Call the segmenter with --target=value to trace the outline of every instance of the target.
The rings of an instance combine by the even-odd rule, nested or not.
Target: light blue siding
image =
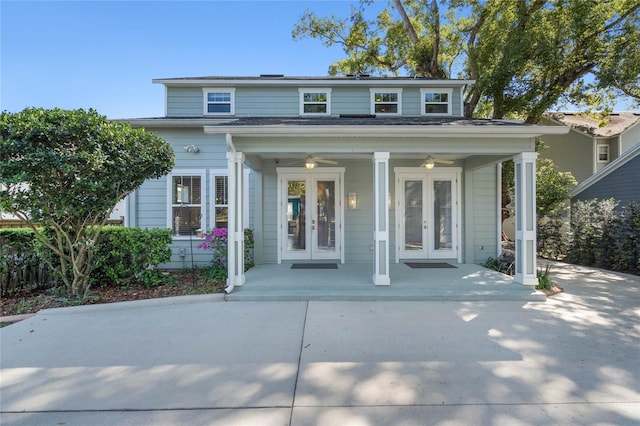
[[[351,114],[370,114],[370,93],[368,88],[364,87],[351,88],[345,87],[341,87],[339,88],[335,88],[332,92],[332,115]]]
[[[256,117],[262,116],[277,117],[295,116],[299,115],[299,94],[297,88],[240,88],[236,90],[236,117],[245,117],[249,116]]]
[[[166,98],[167,117],[194,117],[203,115],[204,103],[204,97],[202,88],[196,87],[167,87]]]
[[[468,172],[464,184],[465,191],[468,195],[464,209],[465,213],[464,224],[467,235],[463,235],[463,240],[466,244],[466,256],[465,263],[473,263],[482,264],[490,257],[495,257],[498,252],[497,241],[499,232],[497,223],[498,213],[497,172],[498,168],[495,164]]]
[[[295,117],[300,115],[299,90],[295,87],[271,87],[267,88],[249,87],[240,87],[235,90],[235,117]],[[167,87],[167,117],[197,117],[204,116],[204,93],[201,87]],[[337,87],[332,89],[331,96],[331,115],[335,116],[347,114],[371,114],[371,95],[368,87]],[[402,108],[403,116],[421,116],[422,105],[419,87],[404,87],[402,94]],[[452,97],[452,116],[460,116],[460,90],[454,89]],[[299,87],[304,89],[304,84]]]

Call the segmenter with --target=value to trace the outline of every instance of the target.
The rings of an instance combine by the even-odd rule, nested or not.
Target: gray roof
[[[369,126],[491,126],[510,126],[535,127],[535,125],[525,124],[517,121],[482,119],[454,117],[379,117],[368,115],[344,115],[336,117],[230,117],[204,117],[200,116],[190,117],[163,117],[132,119],[124,119],[120,121],[138,121],[143,120],[149,122],[171,122],[179,125],[181,121],[187,123],[213,126],[217,125],[238,127],[247,126]]]
[[[615,136],[620,134],[640,120],[640,113],[627,112],[611,113],[603,123],[599,117],[593,115],[564,112],[551,112],[546,115],[552,119],[563,124],[568,125],[575,129],[596,137],[608,137]]]

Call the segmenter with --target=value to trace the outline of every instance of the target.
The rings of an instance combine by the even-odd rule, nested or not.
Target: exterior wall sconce
[[[388,204],[388,208],[391,209],[393,208],[393,198],[391,194],[392,193],[388,193],[388,199],[387,197]]]
[[[189,153],[199,153],[200,151],[199,147],[198,147],[193,144],[186,146],[183,147],[186,152]]]
[[[357,209],[357,193],[351,192],[350,192],[348,196],[348,207],[350,210],[354,210]]]

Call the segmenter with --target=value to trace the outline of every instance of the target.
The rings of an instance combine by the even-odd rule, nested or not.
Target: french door
[[[457,168],[453,170],[425,171],[413,169],[396,170],[396,194],[398,198],[396,215],[397,233],[396,261],[403,259],[459,259],[458,242],[459,238],[459,206],[458,199],[459,189],[458,178],[460,174]]]
[[[302,171],[298,168],[293,171],[279,169],[278,173],[279,187],[279,231],[280,260],[308,260],[329,259],[342,260],[342,224],[343,220],[342,201],[342,171],[327,171],[327,169],[315,171]]]

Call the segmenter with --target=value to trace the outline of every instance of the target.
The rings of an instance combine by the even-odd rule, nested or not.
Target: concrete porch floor
[[[403,263],[394,263],[390,265],[391,286],[375,286],[372,282],[372,264],[338,264],[338,269],[291,269],[291,264],[280,264],[258,265],[246,272],[246,283],[242,286],[236,286],[232,293],[224,297],[230,301],[298,301],[303,300],[326,301],[342,300],[359,301],[414,301],[419,300],[444,301],[545,301],[547,296],[529,287],[514,283],[513,277],[472,264],[455,264],[456,268],[439,268],[413,269]]]

